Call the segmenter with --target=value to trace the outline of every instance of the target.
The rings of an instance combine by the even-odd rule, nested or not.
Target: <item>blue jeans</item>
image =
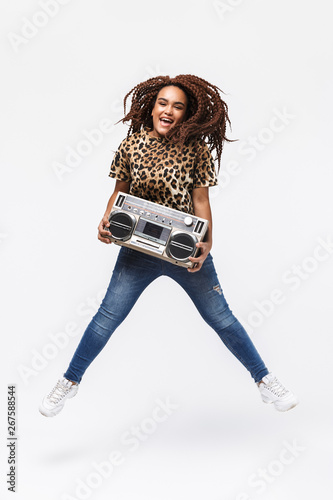
[[[246,331],[230,310],[225,298],[215,270],[211,253],[206,259],[201,269],[195,273],[190,273],[184,268],[128,248],[121,247],[107,292],[97,312],[86,329],[67,370],[64,377],[79,384],[85,371],[106,344],[112,334],[126,317],[146,287],[157,278],[163,275],[168,276],[176,281],[187,293],[203,318],[217,333],[226,346],[245,367],[249,371],[255,382],[259,382],[269,372]]]

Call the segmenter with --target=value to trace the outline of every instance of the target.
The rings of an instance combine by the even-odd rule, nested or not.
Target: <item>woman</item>
[[[163,76],[152,78],[137,85],[125,96],[124,103],[125,116],[121,121],[130,123],[130,128],[114,157],[109,175],[116,179],[115,188],[98,228],[98,239],[105,244],[111,244],[108,218],[112,207],[119,191],[127,193],[201,217],[210,221],[206,241],[197,243],[200,253],[196,258],[192,257],[193,267],[187,269],[125,247],[120,249],[109,287],[98,311],[88,326],[63,377],[43,400],[39,411],[46,416],[53,416],[59,413],[67,400],[76,394],[84,372],[106,344],[111,335],[128,314],[144,289],[159,276],[166,275],[175,280],[188,294],[204,319],[218,334],[226,346],[248,370],[258,387],[264,402],[273,404],[278,411],[286,411],[296,406],[297,400],[266,367],[246,332],[229,308],[218,280],[210,252],[212,247],[212,218],[209,199],[209,187],[218,184],[211,152],[215,150],[219,168],[223,144],[226,139],[226,125],[230,124],[227,104],[222,100],[219,88],[194,75],[179,75],[174,78]],[[126,101],[132,95],[131,110],[126,115]]]

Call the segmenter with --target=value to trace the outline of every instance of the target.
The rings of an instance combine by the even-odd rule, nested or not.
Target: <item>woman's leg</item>
[[[251,374],[255,382],[261,381],[263,377],[269,373],[264,363],[247,333],[242,325],[232,313],[227,303],[217,276],[211,255],[210,253],[199,272],[194,273],[190,273],[184,268],[169,268],[168,275],[183,287],[194,303],[204,320],[217,332],[221,339],[227,347],[248,370]]]
[[[155,279],[159,276],[160,272],[159,262],[156,258],[152,258],[136,251],[123,247],[120,250],[110,283],[105,296],[97,312],[86,329],[64,376],[68,380],[78,383],[80,382],[84,373],[90,364],[101,351],[114,331],[122,322],[126,317],[145,288]]]

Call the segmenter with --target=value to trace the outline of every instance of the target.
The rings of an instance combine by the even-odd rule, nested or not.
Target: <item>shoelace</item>
[[[67,387],[60,382],[62,381],[58,381],[56,385],[52,390],[48,396],[48,399],[53,403],[58,403],[67,395],[70,390],[71,387]]]
[[[280,397],[284,396],[288,392],[286,388],[279,382],[277,378],[274,378],[271,383],[267,384],[267,388],[277,396]]]

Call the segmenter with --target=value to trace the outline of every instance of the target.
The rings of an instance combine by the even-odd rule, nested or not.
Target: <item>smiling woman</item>
[[[98,311],[89,324],[64,375],[44,399],[40,407],[41,413],[46,416],[53,416],[59,413],[67,400],[76,394],[83,375],[88,367],[104,347],[115,330],[127,316],[145,288],[157,278],[164,275],[174,279],[190,297],[204,320],[212,327],[232,354],[243,364],[257,384],[263,401],[274,405],[280,411],[288,410],[297,404],[297,399],[268,370],[244,328],[230,310],[217,276],[211,254],[212,242],[212,217],[209,199],[209,187],[216,185],[217,179],[212,151],[216,152],[219,166],[223,144],[226,139],[226,125],[230,124],[227,105],[222,99],[219,88],[194,75],[179,75],[174,78],[159,76],[138,84],[124,98],[125,117],[121,121],[130,123],[127,136],[120,145],[112,161],[109,175],[116,180],[114,191],[110,198],[104,215],[98,227],[98,239],[105,244],[111,244],[109,215],[120,190],[127,193],[183,211],[209,221],[206,239],[196,244],[200,252],[199,257],[188,257],[194,266],[187,269],[126,247],[121,247],[108,289]],[[126,100],[132,95],[131,110],[126,115]]]
[[[188,99],[184,91],[175,86],[166,86],[159,91],[152,113],[153,125],[153,129],[150,134],[154,137],[160,137],[165,136],[170,129],[183,121],[186,113]]]

